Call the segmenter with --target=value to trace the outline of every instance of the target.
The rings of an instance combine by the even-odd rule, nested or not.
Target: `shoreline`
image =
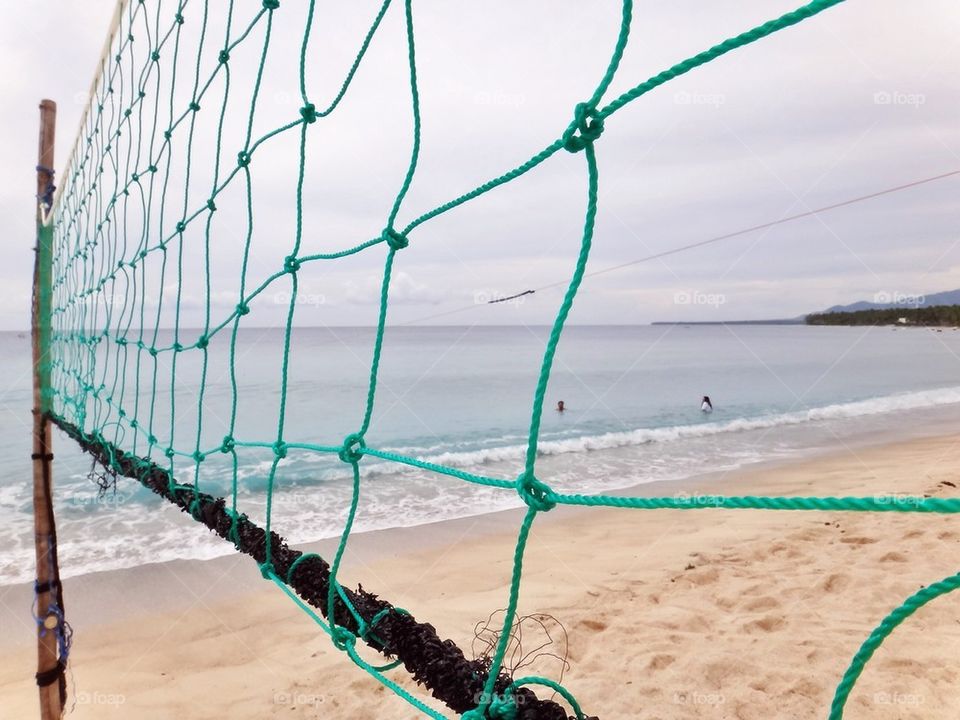
[[[202,584],[204,576],[230,576],[237,586],[230,592],[235,595],[249,595],[265,588],[254,559],[229,549],[225,554],[210,558],[188,558],[158,561],[125,568],[92,571],[64,578],[65,602],[70,608],[70,616],[94,626],[136,616],[147,601],[155,608],[172,609],[181,597],[180,591],[154,582],[156,577],[172,574],[188,585]],[[954,433],[932,435],[922,431],[905,439],[900,431],[890,429],[884,437],[863,436],[852,442],[826,448],[816,448],[798,455],[760,460],[731,469],[710,471],[684,478],[643,482],[601,493],[633,497],[658,497],[682,494],[727,495],[775,494],[757,491],[756,483],[772,484],[768,473],[791,470],[812,463],[829,461],[852,452],[905,445],[924,440],[945,440],[960,434],[959,427]],[[485,538],[516,533],[526,507],[516,507],[410,525],[353,532],[343,562],[343,570],[444,547],[462,538],[465,526]],[[34,642],[33,627],[15,622],[8,609],[32,603],[32,582],[0,585],[0,649],[13,648]],[[553,523],[599,511],[591,507],[562,505],[538,516],[538,524]],[[340,538],[332,537],[291,545],[307,553],[317,553],[329,561],[334,555]],[[125,606],[115,610],[108,619],[98,619],[98,604],[87,599],[102,595],[125,598]],[[136,588],[137,597],[131,597],[131,588]],[[804,494],[788,490],[782,494]]]
[[[540,515],[531,533],[520,600],[520,612],[556,617],[568,635],[566,685],[589,713],[604,718],[823,718],[839,677],[862,642],[887,613],[917,589],[954,573],[960,533],[956,518],[915,514],[705,510],[630,511],[611,509],[559,508]],[[98,718],[109,712],[98,699],[122,698],[122,715],[140,718],[235,718],[418,717],[332,648],[328,638],[271,583],[265,584],[252,560],[236,555],[204,561],[177,561],[67,579],[65,601],[76,633],[70,668],[76,718]],[[519,510],[368,533],[352,538],[340,576],[345,586],[361,583],[455,641],[469,655],[476,624],[505,604]],[[960,434],[862,446],[698,479],[673,492],[787,495],[931,494],[942,497],[960,497]],[[850,699],[851,717],[954,719],[960,710],[956,687],[960,666],[951,649],[960,639],[960,597],[949,595],[930,604],[899,628],[877,653]],[[30,717],[36,703],[32,642],[9,643],[16,631],[33,633],[23,602],[0,593],[6,651],[0,669],[0,689],[15,717]],[[543,657],[528,673],[558,678],[557,662]],[[335,540],[310,545],[330,556]],[[644,494],[663,494],[649,484],[635,487]]]
[[[657,435],[661,428],[647,428],[542,442],[543,446],[583,441],[583,448],[546,448],[539,467],[549,477],[558,470],[562,475],[567,458],[596,458],[610,466],[586,482],[555,487],[562,492],[590,494],[654,494],[653,488],[672,489],[709,478],[811,459],[848,449],[959,432],[960,426],[954,408],[960,405],[960,385],[944,389],[915,391],[861,400],[840,401],[823,407],[797,411],[785,411],[753,419],[731,418],[703,424],[707,431],[701,433],[698,424],[671,426],[663,429],[680,432],[677,437]],[[103,554],[111,552],[107,544],[91,548],[84,519],[65,514],[61,543],[63,560],[61,569],[73,577],[120,570],[183,559],[208,560],[232,556],[234,548],[216,538],[191,537],[186,558],[178,554],[176,544],[158,542],[152,555],[133,533],[142,523],[148,532],[183,529],[174,519],[176,510],[164,505],[165,518],[151,525],[148,511],[139,511],[136,506],[117,517],[132,530],[107,535],[112,545],[122,548],[116,559],[102,560]],[[3,565],[4,577],[0,584],[0,599],[6,587],[29,584],[34,552],[28,537],[30,516],[20,513],[11,531],[15,549]],[[457,501],[422,509],[414,507],[406,518],[412,528],[499,512],[465,502],[465,486],[450,488]],[[340,520],[318,500],[306,517],[321,517],[320,524],[292,523],[279,529],[297,548],[324,542],[340,530]],[[374,502],[368,515],[361,509],[357,535],[389,529],[396,524],[396,515],[390,511],[404,494],[393,492],[389,502]],[[720,450],[713,460],[725,470],[704,472],[687,458],[697,457],[696,463],[708,462],[715,449]],[[501,459],[491,459],[491,476],[514,477]],[[491,501],[497,508],[519,506],[519,499],[507,489],[502,502]],[[728,455],[712,437],[727,438],[734,450]],[[122,485],[131,497],[141,490],[134,482],[125,480]],[[680,465],[672,465],[655,456],[675,454]],[[89,485],[80,489],[79,503],[84,504],[90,497]],[[644,457],[653,456],[653,472],[643,470]],[[700,450],[679,452],[687,443],[701,443]],[[886,409],[859,406],[881,401]],[[852,408],[857,412],[852,416],[832,411]],[[617,478],[617,483],[596,482],[597,478]],[[895,401],[899,395],[909,399],[898,406]],[[636,475],[656,478],[635,482]],[[29,508],[29,497],[16,501]],[[803,412],[822,414],[803,419]],[[93,519],[103,526],[106,515]],[[72,484],[67,493],[79,491]],[[580,468],[589,475],[589,467]]]

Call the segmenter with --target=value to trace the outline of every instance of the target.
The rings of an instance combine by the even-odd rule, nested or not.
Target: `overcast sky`
[[[596,146],[600,171],[599,212],[590,272],[960,167],[960,6],[954,0],[850,0],[810,20],[728,55],[648,94],[611,116]],[[955,177],[586,280],[570,320],[576,323],[645,323],[650,321],[785,317],[883,294],[921,294],[960,288],[960,178]],[[417,2],[413,2],[423,120],[421,161],[398,226],[519,164],[556,138],[603,73],[617,34],[620,9],[617,2]],[[483,305],[483,301],[566,280],[573,268],[583,223],[587,175],[583,155],[561,152],[525,177],[417,228],[396,261],[390,321],[472,325],[550,322],[562,293],[547,289],[513,304]],[[115,0],[22,1],[6,7],[2,25],[3,101],[0,134],[2,243],[0,329],[26,328],[34,230],[32,204],[40,98],[58,102],[57,167],[61,172],[74,140]],[[302,255],[345,249],[380,233],[408,162],[412,129],[401,1],[394,1],[342,106],[309,128]],[[673,63],[798,5],[780,0],[696,2],[637,2],[630,42],[608,100]],[[257,284],[277,269],[294,243],[297,130],[263,144],[251,163],[255,216],[247,284]],[[385,247],[380,245],[348,260],[310,263],[302,272],[299,325],[373,325]],[[320,107],[334,95],[379,4],[378,2],[319,3],[307,61],[307,94]],[[277,11],[254,137],[298,116],[298,57],[306,3],[285,0]],[[246,230],[242,185],[238,181],[219,198],[211,230],[212,316],[217,323],[237,304],[240,257]],[[263,46],[263,22],[231,55],[231,85],[220,173],[231,168],[242,144],[257,57]],[[203,205],[212,185],[217,113],[224,91],[221,74],[202,105],[192,163],[197,172],[186,194],[190,211]],[[202,222],[185,233],[183,287],[185,324],[202,323],[204,256]],[[260,297],[246,323],[271,326],[283,318],[291,283],[284,277]],[[191,78],[202,3],[192,0],[185,9],[183,77]],[[204,78],[215,69],[225,21],[211,2],[211,41],[200,60]],[[234,28],[245,26],[261,3],[238,1]],[[180,141],[170,159],[174,184],[183,168],[186,144]],[[147,272],[159,274],[156,252]]]

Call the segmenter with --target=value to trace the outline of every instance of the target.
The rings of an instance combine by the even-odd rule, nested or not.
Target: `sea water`
[[[547,390],[541,424],[537,476],[556,490],[581,493],[611,492],[640,484],[674,480],[867,443],[955,431],[960,425],[960,333],[951,329],[664,325],[613,327],[570,327],[565,330]],[[237,440],[269,445],[276,441],[336,446],[362,425],[375,332],[369,328],[297,328],[293,330],[285,392],[282,380],[283,330],[243,328],[236,337],[234,372],[239,397],[234,414],[229,332],[219,333],[209,347],[205,370],[200,351],[180,353],[174,382],[169,354],[159,357],[156,386],[148,354],[130,350],[122,390],[113,391],[114,403],[129,410],[127,419],[105,414],[103,434],[125,449],[146,450],[145,433],[128,427],[134,408],[140,427],[150,426],[161,444],[186,453],[215,450],[229,430]],[[514,479],[522,469],[534,393],[549,327],[389,327],[386,333],[373,414],[365,442],[370,446],[491,477]],[[115,489],[102,495],[90,477],[90,462],[64,434],[54,431],[54,481],[61,565],[65,576],[180,558],[207,558],[232,552],[233,547],[131,480],[120,478]],[[0,364],[5,371],[0,400],[0,585],[33,578],[30,443],[30,343],[26,333],[0,333]],[[517,494],[367,457],[361,462],[362,490],[355,531],[419,524],[520,506]],[[271,526],[294,544],[339,535],[351,496],[351,469],[333,454],[292,449],[277,467]],[[262,523],[273,452],[262,447],[238,450],[237,485],[239,509]],[[212,451],[199,465],[186,457],[174,457],[174,473],[181,482],[198,482],[205,492],[230,495],[234,476],[231,456]],[[701,396],[710,395],[715,411],[701,413]],[[156,346],[175,341],[171,331],[161,331]],[[155,448],[152,459],[165,466],[169,461]],[[180,331],[185,345],[199,331]],[[280,404],[285,394],[284,422],[280,427]]]

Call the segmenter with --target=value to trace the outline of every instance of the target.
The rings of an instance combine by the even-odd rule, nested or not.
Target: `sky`
[[[598,214],[588,273],[960,168],[960,6],[949,0],[850,0],[800,24],[728,54],[645,95],[611,116],[596,144],[599,173]],[[791,317],[850,301],[919,296],[960,287],[960,175],[586,279],[569,320],[580,325]],[[558,137],[604,72],[619,29],[620,6],[616,2],[432,3],[413,2],[423,139],[416,174],[398,215],[397,227],[520,164]],[[388,321],[395,324],[543,324],[552,321],[579,252],[588,185],[584,155],[560,152],[522,178],[417,227],[396,257]],[[46,96],[58,102],[56,165],[61,182],[113,12],[114,0],[62,0],[55,5],[26,0],[7,7],[0,32],[5,103],[0,114],[0,215],[5,229],[0,267],[0,329],[27,328],[35,230],[33,211],[39,101]],[[308,127],[300,255],[338,251],[381,234],[411,154],[412,124],[403,5],[391,6],[341,105]],[[231,54],[227,105],[223,72],[216,76],[197,114],[189,184],[185,183],[186,129],[180,125],[169,158],[172,201],[163,218],[168,227],[207,201],[215,174],[230,170],[243,143],[265,27],[261,22]],[[780,0],[693,2],[636,2],[629,44],[606,101],[676,62],[797,6]],[[151,310],[181,287],[181,324],[198,327],[205,322],[207,256],[210,268],[210,316],[216,324],[236,306],[247,227],[245,191],[239,181],[218,195],[207,248],[202,220],[183,233],[183,272],[160,277],[159,252],[147,257],[145,303]],[[278,269],[296,242],[296,185],[299,137],[295,129],[264,142],[251,161],[253,217],[246,284],[254,287]],[[294,322],[301,325],[374,325],[386,247],[379,245],[344,260],[309,262],[300,273]],[[334,96],[380,3],[319,4],[306,58],[306,90],[319,108]],[[256,138],[299,116],[299,54],[307,4],[285,0],[274,14],[270,47],[252,128]],[[163,47],[156,88],[166,102],[174,66],[180,79],[172,95],[181,110],[189,103],[204,4],[189,0],[177,65]],[[288,275],[274,282],[253,302],[247,324],[266,327],[284,322],[292,289]],[[214,71],[226,31],[226,15],[210,2],[208,41],[199,56],[204,79]],[[234,38],[260,4],[236,2]],[[143,239],[135,207],[126,234],[131,249]],[[490,305],[486,301],[552,285],[516,300]],[[142,22],[136,26],[136,53],[148,48]],[[159,7],[166,28],[176,6],[168,0]],[[148,242],[160,241],[154,221]],[[167,299],[160,322],[171,320]]]

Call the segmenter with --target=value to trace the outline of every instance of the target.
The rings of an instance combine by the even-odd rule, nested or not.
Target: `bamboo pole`
[[[63,637],[63,599],[59,575],[52,496],[52,462],[51,425],[46,414],[49,402],[49,342],[51,307],[50,289],[52,268],[51,255],[52,227],[44,223],[44,198],[48,197],[53,180],[53,174],[56,104],[50,100],[43,100],[40,105],[40,130],[37,175],[37,243],[34,273],[31,329],[33,361],[33,490],[36,560],[36,610],[38,621],[38,653],[37,680],[42,720],[59,720],[62,716],[66,695],[66,687],[59,652],[59,638]]]

